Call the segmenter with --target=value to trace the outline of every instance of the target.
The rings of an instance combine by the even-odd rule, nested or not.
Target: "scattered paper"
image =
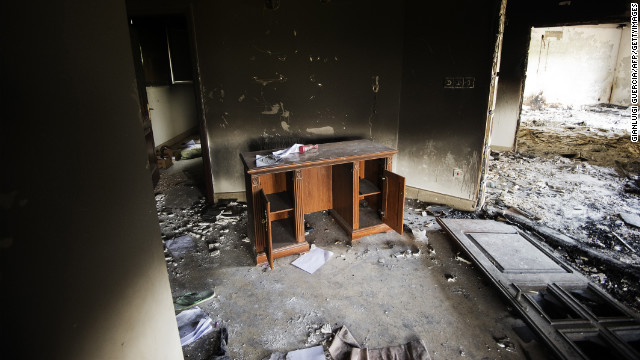
[[[426,235],[426,229],[411,228],[415,240],[421,242],[428,242],[428,238]]]
[[[322,346],[316,346],[314,347],[297,350],[290,352],[286,355],[286,360],[325,360],[324,351]]]
[[[630,213],[621,213],[619,214],[622,219],[623,219],[625,223],[638,227],[640,227],[640,216]]]
[[[272,165],[279,162],[283,158],[295,153],[299,153],[299,147],[304,145],[295,143],[293,146],[282,150],[276,151],[271,154],[267,155],[256,155],[256,166],[260,167]]]
[[[176,316],[181,344],[183,346],[189,345],[201,337],[213,330],[212,321],[210,317],[202,310],[196,306],[191,309],[185,310],[180,313]]]
[[[173,256],[180,256],[184,255],[191,250],[194,249],[195,245],[192,237],[188,235],[184,235],[177,238],[172,239],[165,242],[166,247],[170,251]]]
[[[322,266],[333,254],[333,252],[326,250],[321,249],[316,247],[316,248],[311,249],[308,253],[303,255],[291,263],[295,266],[311,274],[312,274]]]
[[[256,166],[260,167],[265,166],[267,166],[275,164],[282,160],[282,158],[278,157],[275,156],[270,154],[271,155],[260,156],[262,155],[256,155]]]
[[[285,157],[293,153],[298,153],[299,151],[299,147],[304,145],[300,144],[297,144],[297,143],[292,146],[286,149],[281,150],[273,152],[273,155],[277,157]]]

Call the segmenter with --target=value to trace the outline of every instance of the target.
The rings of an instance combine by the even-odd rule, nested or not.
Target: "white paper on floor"
[[[210,317],[202,310],[196,306],[194,307],[183,311],[176,316],[181,344],[183,346],[189,345],[201,337],[213,330],[212,321]]]
[[[325,360],[324,350],[322,346],[316,346],[314,347],[297,350],[287,353],[286,360]]]
[[[303,255],[291,263],[295,266],[311,274],[312,274],[322,266],[333,254],[333,252],[326,250],[321,249],[316,247],[310,250],[309,253]]]

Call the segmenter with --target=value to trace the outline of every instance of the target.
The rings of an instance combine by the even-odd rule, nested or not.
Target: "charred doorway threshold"
[[[447,219],[437,218],[438,223],[449,233],[521,315],[524,319],[560,359],[601,359],[607,357],[619,359],[640,359],[640,322],[637,316],[602,290],[592,284],[589,279],[565,264],[539,243],[515,227],[501,222],[487,220]]]

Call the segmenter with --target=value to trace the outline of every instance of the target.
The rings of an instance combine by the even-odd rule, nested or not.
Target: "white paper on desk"
[[[311,274],[312,274],[328,261],[328,259],[334,254],[330,251],[321,249],[316,247],[310,250],[309,253],[303,255],[291,263],[295,266]]]
[[[273,152],[273,155],[277,157],[285,157],[293,153],[299,152],[299,147],[304,145],[300,144],[297,144],[298,143],[295,144],[289,148]]]
[[[286,360],[324,360],[325,358],[323,348],[320,344],[320,346],[316,346],[309,348],[297,350],[287,353]]]
[[[283,158],[272,155],[267,155],[263,156],[259,155],[256,155],[256,166],[258,167],[274,165],[280,161]]]

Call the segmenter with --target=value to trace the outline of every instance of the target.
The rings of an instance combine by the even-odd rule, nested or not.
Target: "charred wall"
[[[230,2],[194,1],[194,21],[203,105],[216,193],[237,192],[244,190],[243,169],[238,153],[259,148],[284,147],[296,142],[312,142],[333,141],[349,138],[365,138],[396,147],[401,84],[403,3],[377,0],[368,2],[320,1],[304,1],[282,2],[276,10],[267,9],[264,1],[245,1]]]
[[[407,185],[440,194],[465,200],[464,207],[471,208],[475,199],[481,166],[486,124],[492,64],[498,24],[500,1],[488,1],[482,2],[465,0],[450,2],[427,3],[419,1],[408,1],[406,8],[401,119],[398,137],[399,158],[398,171],[407,177]],[[445,77],[472,77],[476,80],[473,88],[444,88]],[[453,172],[456,168],[462,170],[463,177],[454,179]]]
[[[505,26],[496,103],[491,138],[491,147],[500,150],[512,150],[515,144],[515,138],[521,107],[521,95],[524,89],[524,76],[527,65],[529,40],[531,28],[526,22],[517,20],[509,16],[511,3],[507,3],[507,20]]]

